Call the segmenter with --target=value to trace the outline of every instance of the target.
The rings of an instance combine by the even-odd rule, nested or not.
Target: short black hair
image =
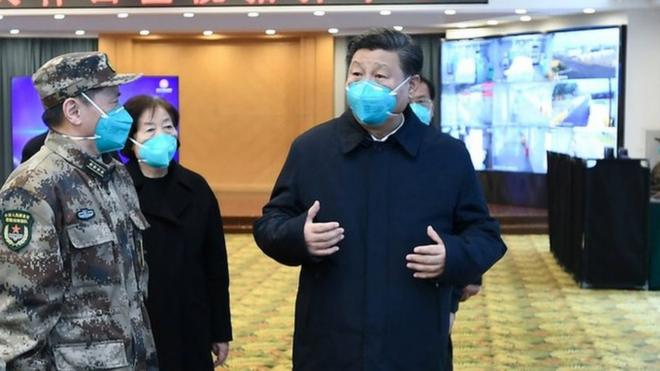
[[[180,116],[179,113],[175,107],[165,100],[157,96],[141,95],[137,95],[128,100],[123,106],[133,119],[133,123],[127,137],[134,138],[138,125],[138,121],[143,113],[149,110],[153,112],[156,108],[160,107],[164,109],[169,115],[175,128],[178,129]],[[127,139],[125,146],[121,151],[122,155],[132,160],[136,160],[133,150],[134,143]]]
[[[421,83],[423,83],[427,85],[429,91],[430,97],[431,100],[435,100],[435,87],[433,83],[427,78],[423,76],[420,76]]]
[[[49,129],[55,128],[61,124],[64,119],[63,108],[63,101],[54,106],[45,110],[42,115],[42,120]]]
[[[63,105],[63,101],[45,110],[42,115],[42,120],[50,130],[51,129],[58,127],[64,120]],[[91,99],[95,98],[93,97],[103,88],[97,88],[86,91],[85,94]],[[83,98],[83,104],[87,105],[91,104],[87,100]]]
[[[362,49],[375,50],[379,49],[397,52],[400,60],[401,68],[406,76],[411,76],[420,73],[423,65],[423,53],[420,47],[414,42],[410,36],[401,32],[384,28],[374,28],[365,33],[357,36],[350,40],[347,50],[346,62],[348,67],[351,62],[356,51]]]

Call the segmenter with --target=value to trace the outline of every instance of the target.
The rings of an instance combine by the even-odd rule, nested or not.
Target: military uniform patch
[[[78,211],[76,215],[79,220],[83,220],[84,221],[92,219],[95,215],[95,211],[91,209],[85,208],[83,208]]]
[[[32,230],[33,218],[31,214],[27,212],[18,210],[7,210],[2,215],[2,238],[7,247],[12,250],[18,252],[29,244],[32,236]]]

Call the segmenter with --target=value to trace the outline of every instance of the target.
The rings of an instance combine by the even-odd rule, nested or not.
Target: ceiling
[[[592,8],[598,13],[660,7],[660,0],[490,0],[488,4],[474,5],[402,5],[382,6],[377,4],[361,6],[321,6],[313,5],[268,7],[260,6],[220,7],[91,9],[38,9],[34,10],[0,9],[0,37],[51,36],[72,36],[76,30],[85,30],[85,37],[93,37],[101,33],[137,33],[141,30],[149,30],[152,35],[162,33],[182,33],[201,34],[205,29],[220,34],[247,33],[262,33],[267,29],[272,29],[279,33],[309,32],[325,32],[335,27],[338,34],[354,34],[371,27],[386,27],[401,26],[408,32],[414,33],[429,32],[439,32],[447,29],[485,26],[487,21],[497,21],[500,25],[520,22],[521,15],[513,13],[515,9],[525,9],[532,20],[583,13],[584,8]],[[195,16],[188,18],[183,16],[183,12],[193,12]],[[248,17],[247,12],[259,12],[258,17]],[[118,18],[117,13],[129,13],[128,18]],[[381,10],[391,10],[391,15],[380,15]],[[323,16],[315,16],[313,11],[325,11]],[[55,14],[63,14],[65,19],[54,19]],[[12,29],[21,30],[18,34],[10,35]],[[448,10],[454,10],[455,14],[444,14]]]

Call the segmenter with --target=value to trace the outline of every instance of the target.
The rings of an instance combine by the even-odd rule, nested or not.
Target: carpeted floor
[[[483,292],[463,304],[459,312],[453,336],[455,347],[455,370],[561,370],[576,369],[599,370],[660,370],[660,292],[599,290],[580,289],[556,263],[549,251],[547,235],[533,236],[507,236],[508,254],[485,276]],[[297,269],[279,265],[263,255],[249,235],[228,235],[234,337],[227,366],[234,370],[290,370],[291,338],[293,323],[293,308],[297,286]]]

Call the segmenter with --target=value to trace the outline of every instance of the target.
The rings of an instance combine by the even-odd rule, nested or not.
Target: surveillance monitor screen
[[[546,150],[564,153],[584,158],[602,158],[606,147],[616,148],[620,89],[620,67],[621,27],[604,28],[564,31],[461,40],[443,40],[441,52],[441,126],[443,131],[465,142],[476,170],[493,170],[517,172],[546,173]]]

